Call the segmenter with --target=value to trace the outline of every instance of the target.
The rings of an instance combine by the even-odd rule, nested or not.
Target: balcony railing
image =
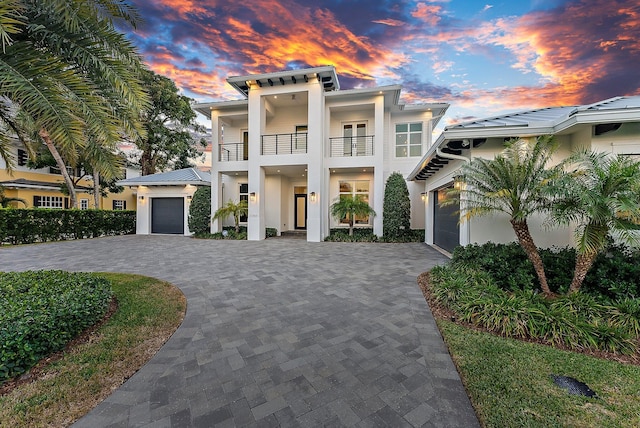
[[[368,156],[373,156],[374,152],[374,136],[369,136],[337,137],[330,138],[330,157],[336,157]]]
[[[248,144],[242,143],[225,143],[219,145],[219,161],[223,162],[248,160]]]
[[[267,155],[298,154],[303,154],[307,153],[307,133],[295,133],[291,134],[281,134],[261,135],[261,155]]]

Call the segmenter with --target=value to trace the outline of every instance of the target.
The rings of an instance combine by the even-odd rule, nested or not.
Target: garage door
[[[184,198],[151,198],[152,222],[151,232],[165,234],[184,234]]]
[[[451,205],[442,206],[442,202],[446,199],[446,189],[434,192],[434,244],[445,250],[452,252],[455,247],[459,245],[459,227],[458,223],[459,217],[459,202]]]

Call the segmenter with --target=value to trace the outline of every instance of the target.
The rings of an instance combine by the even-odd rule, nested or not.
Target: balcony
[[[219,145],[218,160],[222,162],[228,162],[248,160],[248,143],[225,143]]]
[[[342,157],[365,156],[373,156],[374,152],[374,135],[368,136],[338,137],[330,138],[330,157]]]
[[[295,133],[291,134],[281,134],[261,135],[261,154],[266,155],[304,154],[307,153],[307,133]]]

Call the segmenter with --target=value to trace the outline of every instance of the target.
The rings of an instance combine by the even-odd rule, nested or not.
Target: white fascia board
[[[344,90],[326,92],[324,96],[328,98],[333,97],[337,97],[355,95],[374,95],[382,93],[397,91],[399,98],[399,93],[402,87],[401,85],[389,85],[385,86],[376,87],[368,88],[359,88]]]
[[[25,184],[18,183],[10,184],[4,184],[2,186],[8,189],[28,189],[47,190],[60,191],[60,185],[53,185],[49,186],[45,185]],[[76,188],[76,190],[84,190],[80,188]]]
[[[209,102],[201,103],[197,103],[193,105],[194,110],[195,110],[203,115],[209,119],[211,110],[227,110],[234,109],[240,107],[248,107],[248,100],[229,100],[231,101]]]
[[[321,66],[312,68],[302,69],[288,70],[271,73],[256,74],[240,76],[231,76],[226,80],[231,84],[244,83],[247,81],[267,79],[269,78],[274,79],[278,79],[281,77],[287,77],[293,75],[314,74],[330,72],[335,73],[335,68],[332,66]]]
[[[212,184],[208,181],[193,180],[187,181],[163,181],[155,182],[145,181],[123,180],[115,183],[120,186],[178,186],[184,186],[188,185],[199,186],[209,186]]]

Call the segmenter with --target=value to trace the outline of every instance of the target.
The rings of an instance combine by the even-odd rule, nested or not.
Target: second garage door
[[[442,206],[442,202],[446,199],[446,191],[449,189],[442,189],[434,192],[434,219],[433,230],[434,244],[447,251],[452,252],[455,247],[459,245],[459,227],[458,223],[459,217],[459,202],[451,205]]]
[[[184,198],[152,198],[151,202],[151,225],[151,233],[170,234],[184,234]]]

